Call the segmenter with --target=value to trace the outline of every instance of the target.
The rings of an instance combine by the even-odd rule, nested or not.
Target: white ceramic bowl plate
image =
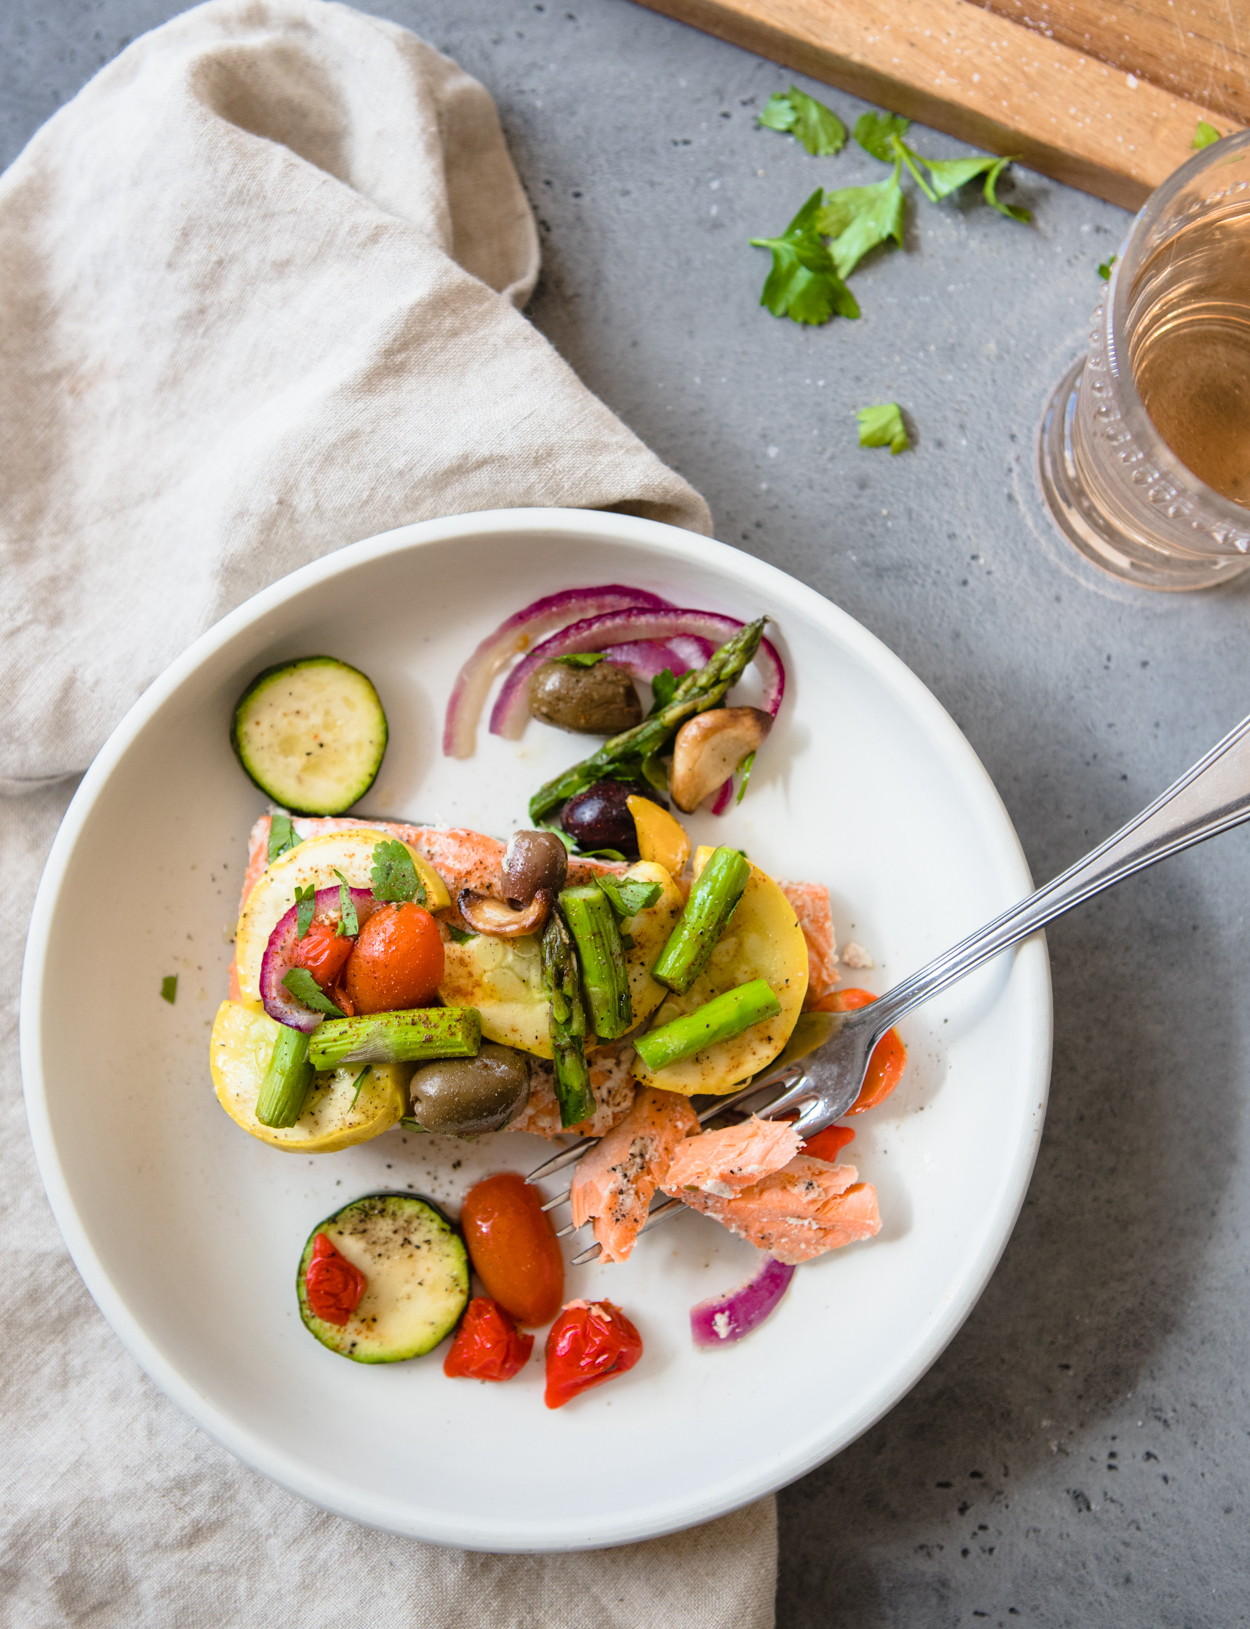
[[[829,884],[839,934],[871,949],[877,969],[844,978],[880,991],[1026,892],[1029,874],[1005,811],[968,744],[929,693],[877,640],[815,593],[753,558],[687,533],[625,516],[523,509],[414,525],[332,554],[262,593],[206,634],[136,704],[86,776],[54,845],[35,908],[22,992],[23,1066],[31,1126],[45,1186],[77,1266],[105,1316],[154,1381],[206,1431],[262,1473],[328,1509],[407,1535],[482,1550],[575,1549],[642,1539],[713,1517],[791,1480],[844,1447],[899,1399],[947,1344],[988,1280],[1023,1199],[1040,1135],[1049,1070],[1050,996],[1043,943],[1029,943],[908,1020],[909,1074],[890,1102],[857,1122],[851,1157],[880,1194],[882,1234],[801,1268],[773,1320],[739,1345],[702,1353],[690,1344],[688,1308],[749,1278],[757,1254],[708,1219],[689,1214],[642,1240],[629,1264],[571,1271],[566,1294],[618,1301],[640,1327],[646,1354],[633,1372],[552,1413],[543,1406],[541,1340],[527,1371],[506,1386],[445,1379],[442,1353],[395,1366],[359,1367],[324,1350],[301,1327],[293,1287],[308,1232],[344,1201],[381,1188],[411,1188],[454,1208],[470,1182],[493,1168],[531,1169],[550,1148],[516,1133],[471,1144],[394,1132],[356,1149],[309,1159],[252,1141],[221,1112],[208,1079],[208,1030],[225,987],[248,829],[266,805],[236,765],[227,740],[231,707],[250,675],[275,660],[328,651],[370,673],[387,707],[392,737],[378,782],[358,812],[507,833],[525,824],[529,792],[586,750],[586,742],[532,723],[520,744],[480,734],[475,758],[453,763],[439,751],[443,710],[454,671],[487,630],[539,593],[615,581],[744,618],[768,612],[790,676],[785,705],[739,809],[692,822],[698,841],[734,841],[772,874]],[[176,1006],[159,999],[162,977],[179,975]]]

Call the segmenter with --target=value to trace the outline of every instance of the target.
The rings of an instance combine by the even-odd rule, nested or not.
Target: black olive
[[[606,779],[595,783],[566,803],[561,814],[561,826],[583,850],[614,849],[628,859],[637,859],[639,854],[637,833],[633,817],[627,806],[629,796],[642,796],[658,802],[653,790],[642,784]]]
[[[571,666],[557,660],[542,664],[530,679],[530,711],[534,717],[565,730],[611,736],[632,728],[642,721],[642,706],[632,679],[626,670],[604,660],[588,667]]]
[[[472,1136],[499,1129],[521,1111],[528,1099],[530,1071],[526,1056],[513,1049],[485,1041],[474,1058],[440,1060],[419,1068],[412,1077],[410,1088],[412,1117],[427,1131],[453,1135]]]
[[[539,891],[545,889],[557,894],[567,879],[567,849],[555,832],[530,830],[515,833],[508,842],[501,868],[504,897],[514,906],[527,906]]]

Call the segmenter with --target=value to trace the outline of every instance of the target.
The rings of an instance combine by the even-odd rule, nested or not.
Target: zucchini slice
[[[388,1363],[409,1359],[430,1351],[455,1327],[469,1299],[469,1265],[464,1243],[452,1223],[432,1203],[408,1194],[376,1193],[354,1201],[320,1223],[308,1238],[298,1269],[297,1290],[301,1315],[307,1329],[328,1349],[359,1363]],[[306,1277],[317,1236],[322,1233],[365,1278],[366,1286],[360,1301],[343,1326],[315,1317],[307,1300]]]
[[[281,807],[299,815],[340,815],[363,796],[376,778],[387,744],[389,727],[374,685],[363,673],[329,656],[313,656],[266,669],[252,680],[235,706],[230,742],[245,772],[257,787]]]

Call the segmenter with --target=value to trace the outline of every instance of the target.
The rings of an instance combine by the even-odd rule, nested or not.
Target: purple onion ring
[[[697,1347],[714,1347],[732,1343],[759,1327],[775,1310],[797,1269],[767,1256],[760,1271],[749,1283],[725,1297],[706,1300],[693,1307],[690,1314],[692,1339]]]
[[[297,906],[293,906],[280,920],[271,933],[262,959],[259,986],[264,1007],[269,1016],[282,1024],[307,1032],[314,1030],[324,1017],[302,1005],[281,982],[293,965],[297,944]],[[315,918],[338,918],[341,886],[337,885],[317,890],[315,897]],[[360,927],[364,924],[380,904],[369,890],[352,887],[350,893]]]

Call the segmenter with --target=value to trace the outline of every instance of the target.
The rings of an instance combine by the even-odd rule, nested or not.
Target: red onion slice
[[[772,1314],[785,1292],[797,1268],[767,1256],[760,1272],[747,1284],[724,1298],[707,1300],[696,1305],[690,1312],[692,1338],[697,1347],[713,1347],[733,1343],[758,1327]]]
[[[282,1024],[307,1032],[314,1030],[324,1017],[304,1007],[283,985],[282,979],[293,965],[297,943],[297,907],[293,906],[280,920],[271,933],[262,959],[259,986],[264,1007],[269,1016]],[[317,890],[315,897],[315,917],[338,917],[341,887],[335,885]],[[378,902],[370,891],[352,886],[350,893],[361,926],[377,908]]]
[[[713,815],[720,816],[726,812],[730,805],[733,794],[734,778],[730,776],[720,787],[710,810]]]
[[[603,653],[607,660],[625,669],[636,679],[648,684],[666,668],[678,677],[693,668],[703,666],[716,648],[709,640],[694,637],[676,636],[669,640],[643,640],[627,642],[607,647]]]
[[[490,732],[512,740],[522,736],[528,716],[530,674],[544,662],[566,654],[606,650],[609,646],[644,640],[669,640],[682,635],[708,638],[719,648],[745,624],[735,618],[693,609],[634,609],[610,612],[577,621],[533,648],[511,671],[503,685],[491,715]],[[775,718],[785,691],[785,671],[775,647],[766,638],[761,641],[754,660],[764,684],[763,707]]]
[[[587,588],[567,590],[538,599],[512,615],[483,640],[458,672],[447,707],[443,740],[443,754],[464,759],[474,752],[476,726],[495,676],[515,656],[528,649],[535,638],[574,619],[588,617],[628,607],[658,609],[670,607],[672,602],[645,591],[612,584]]]

